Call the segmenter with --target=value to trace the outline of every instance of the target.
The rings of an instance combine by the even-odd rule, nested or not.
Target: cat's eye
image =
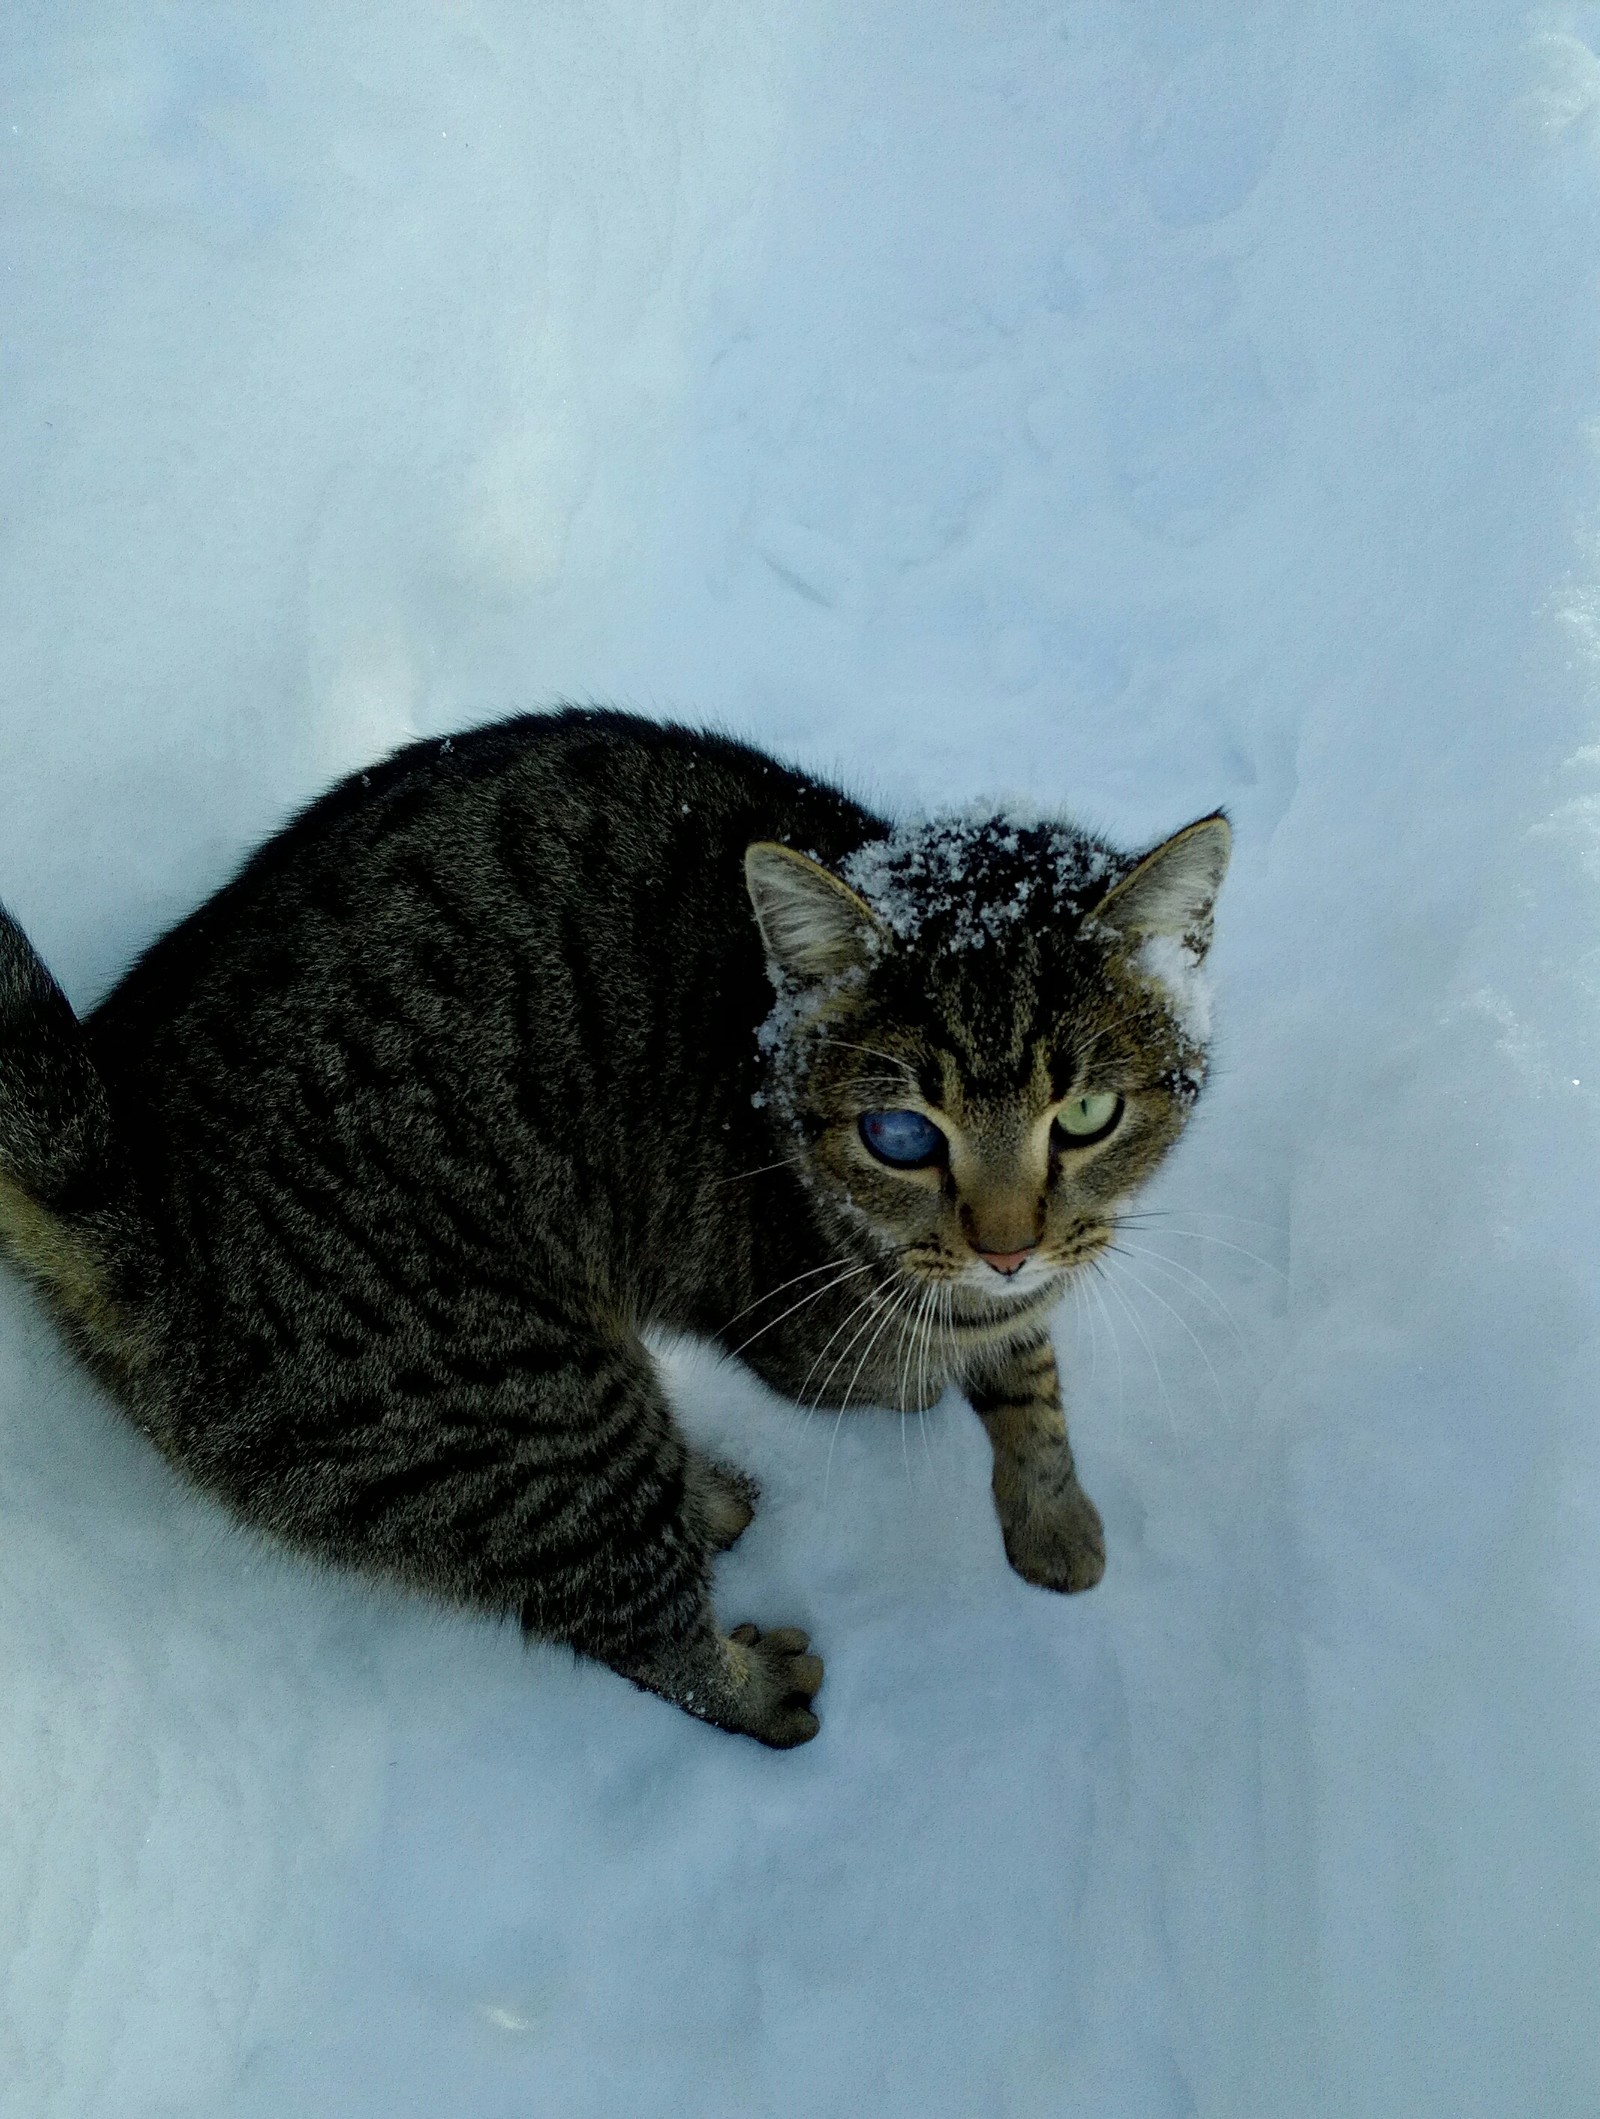
[[[1053,1127],[1063,1145],[1077,1147],[1088,1145],[1105,1137],[1112,1131],[1122,1115],[1123,1099],[1114,1093],[1102,1092],[1073,1098],[1057,1112]]]
[[[860,1137],[871,1154],[884,1163],[900,1168],[919,1168],[941,1163],[945,1156],[945,1136],[938,1126],[918,1112],[901,1109],[865,1113],[859,1120]]]

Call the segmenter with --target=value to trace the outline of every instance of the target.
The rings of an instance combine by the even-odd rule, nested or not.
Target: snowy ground
[[[1587,2116],[1600,2107],[1600,711],[1600,285],[1600,8],[1372,0],[745,1],[14,0],[0,25],[1,889],[81,1001],[329,777],[404,740],[566,694],[731,725],[900,807],[1023,788],[1138,841],[1226,801],[1239,831],[1223,916],[1220,1078],[1116,1290],[1063,1316],[1081,1457],[1112,1542],[1106,1585],[1068,1605],[1005,1571],[971,1415],[810,1425],[693,1349],[672,1356],[685,1415],[760,1471],[770,1505],[725,1571],[728,1615],[810,1623],[829,1659],[822,1737],[787,1757],[707,1731],[602,1672],[261,1553],[180,1489],[65,1364],[23,1293],[0,1285],[0,2107],[9,2119],[984,2119]]]

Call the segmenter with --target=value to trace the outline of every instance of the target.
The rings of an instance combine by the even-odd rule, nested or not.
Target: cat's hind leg
[[[808,1742],[820,1725],[811,1703],[822,1682],[823,1666],[803,1630],[789,1626],[762,1630],[747,1622],[724,1634],[715,1617],[702,1565],[699,1591],[689,1606],[684,1587],[655,1603],[650,1622],[616,1637],[608,1626],[578,1629],[574,1643],[643,1688],[669,1700],[697,1718],[779,1749]],[[629,1556],[630,1565],[664,1585],[675,1568],[682,1577],[681,1553],[696,1546],[707,1557],[732,1545],[752,1519],[759,1490],[755,1481],[737,1469],[689,1447],[684,1453],[682,1501],[676,1524],[663,1527],[659,1559],[636,1548]]]
[[[555,1510],[560,1529],[539,1539],[528,1555],[523,1620],[528,1631],[569,1640],[574,1647],[700,1719],[776,1748],[790,1748],[813,1738],[820,1724],[811,1706],[824,1672],[803,1631],[789,1626],[760,1631],[749,1623],[723,1633],[712,1608],[709,1584],[711,1556],[735,1542],[753,1515],[759,1488],[746,1474],[688,1445],[679,1432],[646,1350],[613,1348],[596,1362],[592,1389],[610,1401],[613,1442],[602,1465],[589,1463]]]
[[[484,1348],[477,1338],[440,1331],[421,1351],[409,1347],[382,1391],[328,1391],[284,1363],[270,1376],[273,1404],[245,1409],[277,1416],[272,1457],[237,1481],[231,1496],[244,1515],[325,1557],[404,1580],[445,1600],[518,1617],[526,1634],[568,1644],[702,1719],[780,1747],[806,1741],[818,1728],[810,1706],[823,1672],[798,1629],[721,1631],[710,1603],[711,1560],[751,1519],[755,1482],[689,1446],[677,1427],[650,1353],[635,1340],[603,1338],[557,1318],[528,1318],[520,1342]]]
[[[748,1475],[682,1444],[670,1426],[663,1432],[656,1466],[677,1459],[680,1500],[669,1514],[653,1499],[646,1509],[657,1525],[647,1539],[633,1533],[616,1549],[602,1596],[591,1563],[565,1632],[576,1647],[699,1719],[777,1748],[791,1748],[813,1738],[820,1726],[812,1705],[824,1672],[804,1630],[790,1626],[760,1630],[747,1622],[724,1634],[714,1614],[709,1591],[709,1558],[735,1541],[752,1517],[758,1489]],[[541,1586],[545,1607],[567,1603],[563,1583],[548,1578]],[[618,1513],[638,1519],[639,1513],[619,1496]],[[657,1473],[642,1482],[654,1490]]]
[[[642,1660],[633,1652],[613,1665],[642,1688],[659,1694],[698,1718],[735,1733],[747,1734],[773,1748],[788,1749],[806,1742],[816,1735],[820,1724],[811,1704],[824,1678],[822,1661],[810,1652],[808,1635],[799,1628],[776,1628],[761,1632],[752,1623],[736,1626],[729,1635],[721,1634],[707,1601],[701,1626],[686,1638],[660,1641]]]

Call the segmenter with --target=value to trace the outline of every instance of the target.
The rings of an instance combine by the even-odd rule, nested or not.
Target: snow
[[[897,939],[913,942],[930,929],[945,949],[961,953],[1002,941],[1021,924],[1053,916],[1076,923],[1110,878],[1132,866],[1064,819],[1034,820],[1010,807],[978,805],[954,814],[900,819],[886,838],[870,840],[844,861],[841,873]]]
[[[1217,1065],[1194,1127],[1112,1274],[1062,1314],[1080,1464],[1109,1525],[1105,1585],[1064,1603],[1006,1572],[972,1416],[810,1422],[694,1348],[668,1354],[685,1419],[762,1476],[768,1503],[722,1575],[726,1617],[809,1625],[829,1661],[819,1740],[782,1757],[709,1731],[592,1667],[264,1552],[174,1482],[68,1364],[20,1287],[0,1285],[1,2109],[22,2119],[750,2118],[1589,2115],[1600,2093],[1600,1444],[1600,902],[1600,301],[1600,8],[1215,0],[582,7],[330,0],[14,5],[0,26],[3,510],[0,889],[80,1003],[326,780],[403,741],[566,695],[736,728],[904,816],[1009,791],[1136,848],[1225,803],[1237,848],[1217,920]]]
[[[1158,988],[1185,1042],[1204,1047],[1212,1037],[1214,1025],[1211,983],[1205,972],[1203,961],[1179,936],[1155,935],[1144,938],[1137,956],[1137,970]]]

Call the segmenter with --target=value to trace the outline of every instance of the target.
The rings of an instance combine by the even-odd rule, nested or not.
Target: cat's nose
[[[1036,1246],[1030,1246],[1025,1249],[1007,1252],[980,1250],[978,1254],[986,1264],[1007,1278],[1016,1273],[1026,1261]]]

